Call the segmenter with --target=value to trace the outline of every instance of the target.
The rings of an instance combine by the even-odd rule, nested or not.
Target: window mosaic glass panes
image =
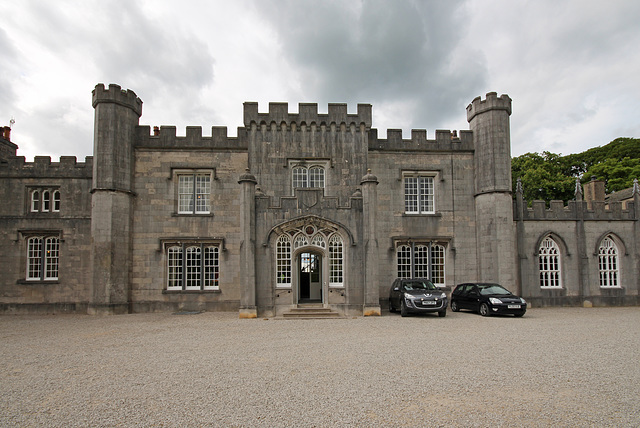
[[[276,276],[277,276],[276,280],[277,286],[286,287],[291,287],[291,242],[289,236],[285,235],[281,235],[277,240],[276,249]]]
[[[560,253],[557,243],[551,237],[546,237],[542,242],[539,251],[539,256],[540,288],[561,288]]]
[[[178,213],[183,214],[206,214],[210,213],[210,205],[211,175],[207,173],[200,174],[178,174]]]
[[[187,244],[181,243],[168,246],[166,250],[167,284],[167,290],[219,290],[220,262],[219,254],[220,250],[219,245],[209,243]]]
[[[600,287],[605,288],[616,288],[620,287],[619,283],[618,250],[616,244],[610,236],[607,236],[602,242],[599,248],[599,277]]]
[[[59,273],[60,241],[58,237],[30,237],[27,241],[27,257],[26,280],[57,280]]]
[[[445,247],[441,245],[436,244],[431,246],[431,266],[432,270],[431,275],[431,280],[434,285],[444,287],[445,285]]]
[[[402,278],[411,278],[411,247],[407,245],[400,245],[397,249],[397,277]]]
[[[434,201],[434,177],[430,176],[404,176],[404,191],[405,213],[410,214],[431,214],[435,212]]]
[[[414,278],[429,278],[428,263],[428,246],[424,245],[415,245],[414,264]]]
[[[329,238],[329,253],[330,275],[330,286],[343,286],[343,242],[340,235],[334,234]]]

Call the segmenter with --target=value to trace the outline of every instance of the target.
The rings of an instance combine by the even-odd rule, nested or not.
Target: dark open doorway
[[[322,265],[321,260],[321,255],[313,252],[305,252],[300,254],[298,259],[300,268],[299,277],[299,303],[321,303],[323,298],[322,293],[322,286],[321,269]]]

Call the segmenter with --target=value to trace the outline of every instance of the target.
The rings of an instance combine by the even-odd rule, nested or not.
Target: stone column
[[[240,178],[238,182],[242,187],[242,198],[240,211],[241,227],[240,266],[242,273],[242,284],[239,313],[239,318],[247,319],[250,318],[257,318],[256,295],[255,254],[255,194],[257,181],[254,175],[250,173],[249,167]]]
[[[365,253],[364,256],[364,299],[363,316],[381,316],[379,296],[379,275],[378,271],[379,261],[377,234],[377,189],[378,181],[376,176],[371,174],[371,170],[369,168],[366,175],[362,178],[361,182],[363,198],[363,221]]]

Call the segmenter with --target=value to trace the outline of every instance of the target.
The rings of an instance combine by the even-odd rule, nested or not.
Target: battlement
[[[498,97],[496,92],[490,92],[486,94],[486,99],[482,100],[480,96],[476,97],[467,107],[467,121],[470,122],[477,115],[492,110],[502,110],[506,111],[508,115],[511,115],[512,109],[512,100],[508,95],[504,94]]]
[[[521,213],[518,213],[517,204],[514,200],[514,219],[527,221],[538,220],[565,220],[569,221],[586,220],[605,220],[609,221],[624,220],[634,220],[635,216],[635,208],[633,202],[628,202],[624,210],[621,202],[616,202],[610,203],[608,209],[604,202],[592,202],[592,209],[590,209],[586,202],[573,200],[568,202],[565,206],[563,201],[551,201],[547,209],[545,201],[537,200],[532,202],[532,206],[527,208],[525,204]]]
[[[140,148],[171,150],[200,149],[227,149],[246,150],[247,146],[246,139],[237,138],[228,136],[227,127],[223,126],[213,126],[211,129],[211,137],[203,137],[202,132],[202,127],[198,126],[186,126],[186,136],[177,136],[177,131],[175,126],[167,126],[155,127],[152,134],[150,126],[136,126],[135,147]],[[238,137],[246,133],[245,128],[238,127]]]
[[[364,124],[368,130],[372,124],[372,108],[371,104],[357,104],[357,114],[348,114],[347,109],[347,104],[340,104],[332,103],[328,104],[328,114],[322,114],[318,113],[318,105],[315,103],[299,103],[298,113],[288,113],[288,103],[269,103],[269,113],[258,113],[258,102],[244,102],[244,123],[247,128],[253,123],[258,124],[264,123],[269,124],[273,122],[279,125],[284,122],[289,126],[293,123],[310,125],[315,123],[317,125],[334,123],[339,124],[344,123],[348,125],[353,123],[357,126]]]
[[[131,90],[122,90],[121,86],[116,84],[110,84],[107,90],[103,84],[99,83],[96,86],[92,92],[92,105],[94,108],[100,103],[115,103],[131,109],[140,117],[142,113],[142,100]]]
[[[85,158],[85,162],[77,162],[76,156],[61,156],[59,162],[51,162],[51,157],[47,156],[36,156],[33,162],[26,162],[24,156],[18,156],[9,159],[5,162],[0,163],[0,177],[7,177],[38,178],[91,178],[93,171],[93,157],[90,156]]]
[[[435,130],[435,139],[428,140],[427,136],[427,131],[423,129],[413,129],[411,132],[411,139],[403,139],[402,130],[398,129],[387,129],[387,139],[382,139],[378,138],[378,129],[371,129],[369,133],[369,150],[384,151],[459,151],[466,151],[473,150],[473,132],[468,130],[455,131],[445,130]]]

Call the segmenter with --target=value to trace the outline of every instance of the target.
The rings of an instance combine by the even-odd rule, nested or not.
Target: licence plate
[[[435,301],[422,301],[423,305],[436,305],[437,302]]]
[[[521,307],[521,305],[508,305],[508,309],[520,309]]]

